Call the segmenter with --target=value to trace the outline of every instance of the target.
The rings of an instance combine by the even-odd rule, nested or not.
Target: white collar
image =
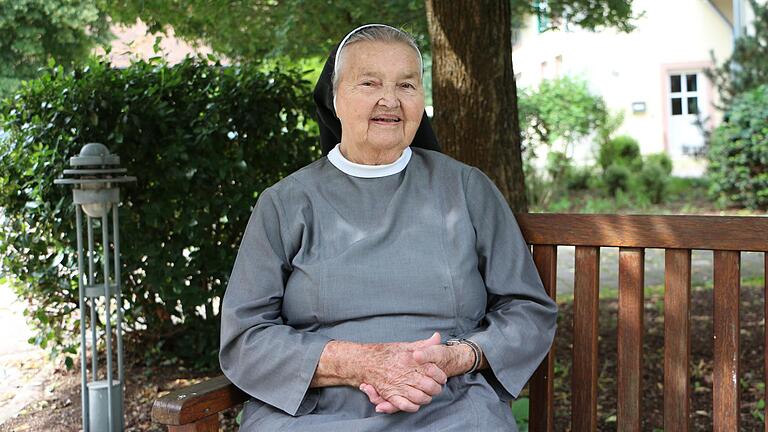
[[[328,154],[328,160],[339,170],[351,176],[365,178],[377,178],[392,175],[400,172],[405,169],[412,155],[412,151],[410,147],[406,147],[401,156],[395,162],[384,165],[369,165],[354,163],[345,158],[340,151],[340,144],[337,144]]]

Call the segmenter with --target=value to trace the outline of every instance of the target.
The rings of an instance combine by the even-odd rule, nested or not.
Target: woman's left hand
[[[449,377],[460,375],[464,373],[470,369],[474,362],[474,354],[471,348],[464,344],[452,345],[454,346],[436,345],[413,351],[413,357],[416,362],[420,364],[432,363],[439,367]],[[358,388],[368,396],[370,402],[376,406],[376,411],[391,414],[399,411],[394,405],[382,397],[371,384],[363,383]]]

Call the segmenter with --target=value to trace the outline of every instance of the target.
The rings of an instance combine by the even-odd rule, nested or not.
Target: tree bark
[[[516,88],[512,60],[510,0],[425,0],[433,56],[432,75],[433,100],[435,107],[433,122],[436,133],[445,152],[456,159],[481,169],[494,181],[515,213],[528,211],[523,172]]]

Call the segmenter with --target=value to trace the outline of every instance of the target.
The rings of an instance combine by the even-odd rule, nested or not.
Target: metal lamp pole
[[[118,227],[118,208],[120,200],[118,184],[135,181],[136,177],[124,176],[127,170],[118,166],[120,161],[118,156],[110,153],[105,145],[98,143],[91,143],[84,145],[78,156],[70,158],[71,169],[64,170],[64,176],[71,176],[54,180],[55,185],[73,185],[73,199],[76,211],[81,352],[81,393],[83,428],[84,432],[120,431],[124,430],[123,401],[124,371],[122,337],[122,308],[120,266],[120,247]],[[98,380],[98,357],[99,327],[97,304],[98,299],[103,299],[105,328],[103,333],[105,342],[106,372],[105,379]],[[101,282],[96,283],[97,273],[94,263],[97,258],[94,237],[94,219],[100,220],[102,236],[102,252],[100,260],[102,267]],[[86,303],[90,309],[90,338],[92,354],[91,365],[91,381],[88,381],[86,333]],[[109,215],[112,210],[113,265],[111,282],[110,277]],[[116,301],[116,323],[115,330],[117,346],[113,351],[112,336],[112,299]],[[82,212],[87,216],[87,256],[84,250]],[[114,380],[112,360],[116,353],[118,379]],[[88,257],[88,272],[84,270],[83,256]]]

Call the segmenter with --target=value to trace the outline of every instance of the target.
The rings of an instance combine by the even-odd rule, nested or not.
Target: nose
[[[381,97],[378,102],[379,105],[389,108],[396,108],[400,106],[400,102],[396,94],[395,87],[390,85],[384,85],[383,88],[383,93]]]

